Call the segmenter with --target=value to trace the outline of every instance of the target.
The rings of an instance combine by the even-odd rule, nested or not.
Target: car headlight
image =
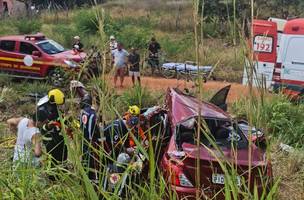
[[[64,63],[68,65],[68,66],[72,68],[76,68],[78,65],[79,64],[75,62],[70,60],[64,60]]]

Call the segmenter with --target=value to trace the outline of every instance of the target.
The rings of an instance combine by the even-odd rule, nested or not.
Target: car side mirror
[[[34,51],[33,50],[32,55],[37,57],[41,57],[41,55],[42,55],[40,51]]]

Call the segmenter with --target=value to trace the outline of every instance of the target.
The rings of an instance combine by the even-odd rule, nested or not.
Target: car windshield
[[[205,121],[211,134],[209,138],[206,137],[206,135],[209,131],[203,131],[206,126],[202,125],[201,132],[200,143],[211,148],[213,147],[212,143],[216,145],[221,148],[225,147],[230,148],[232,145],[237,148],[246,148],[248,145],[248,141],[242,133],[239,127],[235,126],[231,121],[215,119],[205,119]],[[176,141],[179,148],[182,149],[182,144],[185,143],[196,144],[197,121],[194,117],[177,126],[176,133]],[[210,141],[210,139],[214,141],[214,143]]]
[[[66,49],[56,42],[52,40],[45,40],[37,43],[36,43],[45,53],[50,54],[55,54],[63,52]]]

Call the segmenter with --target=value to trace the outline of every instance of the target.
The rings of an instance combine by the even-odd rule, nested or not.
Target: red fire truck
[[[66,49],[56,42],[52,40],[47,38],[42,34],[36,34],[34,35],[26,35],[10,36],[0,37],[0,69],[1,73],[5,73],[11,76],[22,78],[41,79],[49,78],[53,83],[54,85],[58,84],[61,78],[60,70],[63,69],[77,68],[79,63],[84,59],[86,55],[85,53]]]

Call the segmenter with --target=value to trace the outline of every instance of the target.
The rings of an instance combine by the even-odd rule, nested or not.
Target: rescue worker
[[[140,114],[140,108],[137,106],[130,106],[128,111],[124,115],[122,119],[115,120],[104,129],[104,134],[106,142],[105,143],[105,147],[107,152],[112,154],[113,157],[117,157],[122,149],[118,147],[126,148],[134,149],[136,145],[135,138],[139,141],[143,142],[147,141],[144,132],[142,128],[142,123],[144,120]]]
[[[99,132],[97,120],[97,115],[95,110],[93,109],[92,104],[92,98],[91,96],[87,94],[81,100],[80,105],[81,111],[80,122],[80,126],[83,133],[84,138],[82,143],[83,159],[83,164],[85,168],[88,172],[88,176],[91,181],[97,182],[98,178],[98,176],[97,172],[99,167],[98,166],[98,156],[94,151],[95,148],[98,148],[98,138],[100,137]]]
[[[46,148],[46,152],[51,156],[52,166],[60,164],[67,160],[67,147],[64,141],[64,137],[61,133],[61,128],[60,115],[58,111],[58,106],[63,105],[65,101],[65,97],[63,92],[58,89],[53,89],[48,92],[48,95],[40,99],[37,105],[37,116],[44,116],[36,119],[43,124],[40,132],[44,137],[43,142]],[[54,179],[54,176],[49,178]]]
[[[83,45],[80,41],[80,37],[79,36],[75,36],[74,38],[73,49],[75,51],[82,52],[83,50]]]
[[[88,93],[84,85],[79,81],[75,80],[71,80],[70,83],[70,90],[74,95],[74,91],[76,96],[76,97],[81,99],[85,96],[89,94]]]
[[[143,121],[140,117],[140,109],[138,106],[134,105],[132,106],[130,106],[128,112],[127,111],[123,117],[124,122],[125,121],[126,126],[129,130],[128,143],[124,145],[130,148],[132,148],[136,146],[135,142],[135,138],[138,140],[143,142],[146,141],[146,137],[143,130],[141,126],[141,120]]]

